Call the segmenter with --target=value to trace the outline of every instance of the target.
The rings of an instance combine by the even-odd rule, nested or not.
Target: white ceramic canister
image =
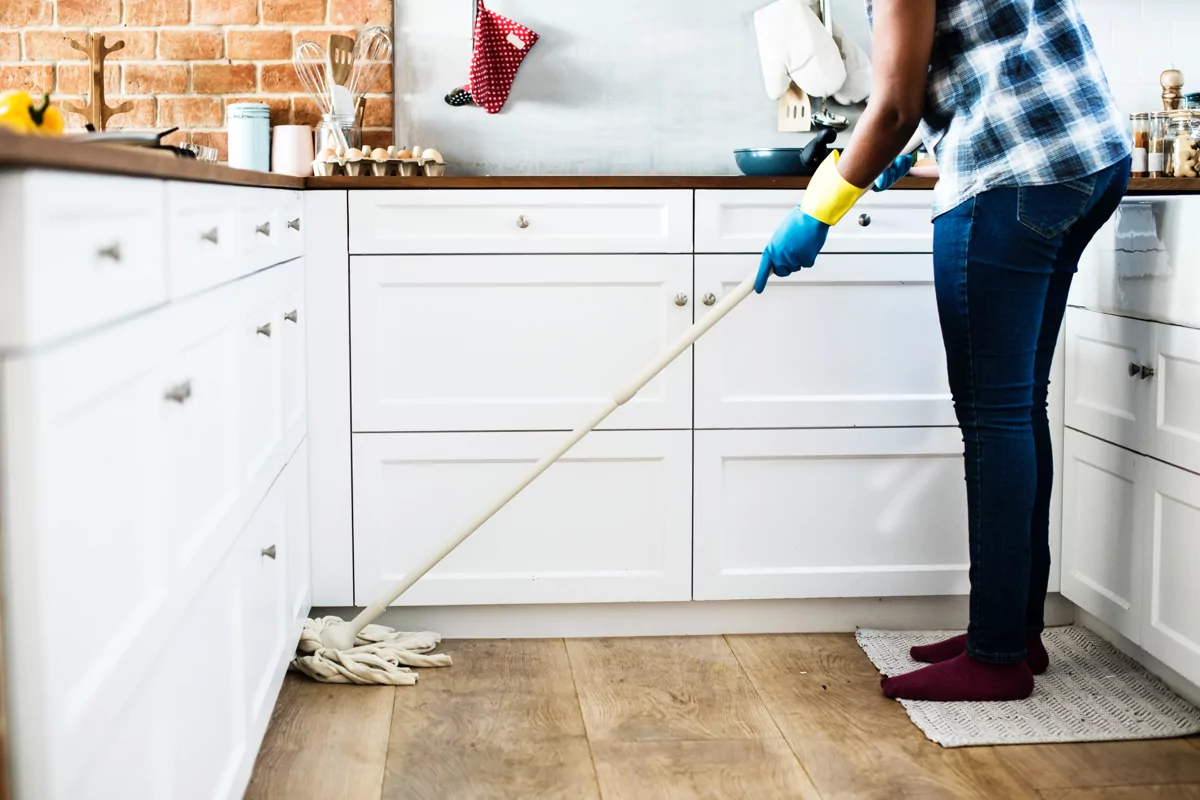
[[[227,107],[228,148],[228,165],[232,167],[266,172],[270,170],[270,131],[269,108],[265,103],[233,103]]]

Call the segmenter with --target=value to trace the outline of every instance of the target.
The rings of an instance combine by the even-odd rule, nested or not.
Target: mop
[[[626,403],[705,333],[753,292],[756,279],[752,276],[723,298],[704,316],[563,440],[556,449],[539,460],[505,493],[480,514],[468,522],[438,549],[348,622],[332,616],[307,620],[291,668],[319,681],[333,683],[408,685],[416,683],[418,675],[410,668],[447,666],[451,664],[449,655],[428,653],[440,642],[440,636],[430,632],[403,632],[372,623],[397,599],[618,408]]]

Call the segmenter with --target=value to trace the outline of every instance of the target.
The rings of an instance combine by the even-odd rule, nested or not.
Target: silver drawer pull
[[[265,336],[269,338],[272,333],[272,328],[271,323],[268,322],[256,328],[256,333]]]
[[[523,215],[519,215],[516,222],[518,228],[523,229],[527,229],[530,225],[530,221]]]
[[[1131,362],[1128,366],[1128,375],[1131,377],[1139,377],[1142,368],[1137,364]]]
[[[109,259],[115,262],[120,262],[122,257],[120,243],[117,242],[101,248],[97,252],[97,257]]]
[[[295,218],[287,222],[287,227],[294,230],[299,231],[300,229],[300,218]]]
[[[289,312],[285,313],[284,318],[287,321],[294,323],[298,323],[298,310],[294,310]]]
[[[710,293],[707,293],[703,296],[702,301],[705,306],[713,306],[716,302],[716,298],[714,294]]]
[[[219,229],[215,226],[212,230],[200,233],[201,240],[209,242],[213,244],[219,244]]]
[[[866,227],[870,225],[872,221],[870,215],[863,213],[858,218],[858,224],[863,227]]]
[[[171,402],[182,404],[190,398],[192,393],[190,381],[185,381],[167,390],[164,395],[164,399]]]
[[[264,235],[269,237],[271,234],[271,226],[269,221],[255,227],[256,233]]]
[[[674,296],[674,301],[675,305],[682,307],[688,303],[688,295],[681,293]]]
[[[261,549],[261,555],[268,558],[275,560],[277,553],[276,546],[273,544],[268,547]]]
[[[1153,377],[1155,374],[1155,369],[1144,365],[1140,367],[1140,378],[1143,380]]]

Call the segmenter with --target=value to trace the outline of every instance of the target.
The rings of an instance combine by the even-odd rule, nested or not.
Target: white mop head
[[[289,667],[318,681],[332,683],[409,685],[417,683],[417,674],[409,667],[442,667],[451,665],[451,658],[446,654],[425,655],[440,643],[441,635],[431,632],[403,632],[379,625],[367,625],[357,638],[353,648],[342,650],[325,647],[321,641],[321,632],[331,625],[345,624],[337,617],[330,616],[306,620],[295,658]]]

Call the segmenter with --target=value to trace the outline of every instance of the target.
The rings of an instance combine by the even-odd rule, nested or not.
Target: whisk
[[[353,67],[347,86],[353,98],[353,102],[357,104],[360,98],[371,90],[385,69],[390,65],[392,46],[390,38],[382,27],[373,27],[364,30],[356,39],[353,54]]]
[[[317,103],[324,115],[331,115],[334,111],[333,96],[329,77],[327,57],[325,51],[319,44],[309,41],[302,41],[297,44],[293,56],[293,65],[302,84]],[[344,134],[339,125],[333,123],[330,127],[339,145],[344,148],[348,147]]]

